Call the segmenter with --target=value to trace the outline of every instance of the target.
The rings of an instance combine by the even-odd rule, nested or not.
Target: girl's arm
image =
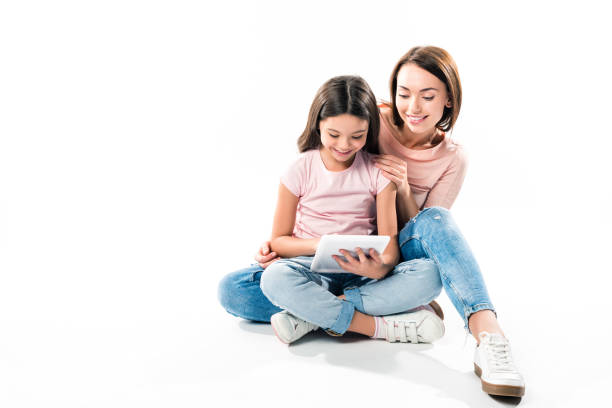
[[[391,237],[390,241],[382,255],[382,260],[387,270],[385,274],[391,270],[399,262],[398,229],[396,210],[396,188],[395,184],[391,182],[378,194],[376,199],[377,213],[377,225],[378,235],[386,235]]]
[[[297,207],[299,198],[292,193],[281,183],[280,183],[276,210],[274,216],[272,234],[270,242],[270,248],[278,255],[282,257],[287,258],[303,255],[314,255],[318,246],[319,238],[307,239],[296,238],[292,236],[294,227]]]
[[[375,250],[371,249],[369,254],[365,254],[359,247],[355,249],[359,259],[352,257],[348,251],[340,250],[347,260],[346,262],[337,256],[333,256],[340,266],[346,271],[377,280],[384,278],[389,271],[399,262],[399,250],[397,238],[397,220],[395,207],[396,195],[396,188],[394,183],[390,183],[376,196],[377,215],[378,235],[387,235],[391,237],[390,241],[382,255],[379,255]],[[366,255],[370,255],[369,259]]]

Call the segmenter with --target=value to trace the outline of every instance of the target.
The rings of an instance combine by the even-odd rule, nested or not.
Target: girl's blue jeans
[[[228,275],[220,282],[218,294],[221,304],[229,313],[249,320],[269,322],[271,315],[284,309],[301,318],[331,331],[341,334],[348,328],[355,310],[371,315],[384,315],[402,312],[427,303],[439,295],[442,286],[467,327],[469,316],[477,311],[486,309],[494,311],[478,265],[468,245],[447,209],[440,207],[432,207],[423,210],[408,222],[400,232],[399,241],[403,262],[397,265],[384,279],[374,280],[352,274],[320,274],[309,271],[312,257],[300,257],[280,260],[270,265],[265,271],[256,264]],[[339,294],[345,294],[346,300],[338,299]]]

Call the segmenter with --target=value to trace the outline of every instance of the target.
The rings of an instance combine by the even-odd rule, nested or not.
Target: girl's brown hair
[[[456,121],[460,111],[462,96],[462,89],[457,67],[454,61],[448,52],[441,48],[432,46],[419,46],[411,49],[398,61],[392,72],[390,80],[390,86],[391,106],[394,124],[401,129],[404,125],[404,122],[398,111],[396,103],[397,81],[398,74],[402,66],[409,63],[414,64],[434,75],[444,83],[451,103],[451,107],[445,107],[442,117],[436,125],[437,128],[443,131],[447,131],[451,130]]]
[[[311,105],[306,126],[298,141],[299,152],[304,152],[308,150],[317,149],[321,146],[321,139],[319,125],[321,120],[343,114],[349,114],[368,121],[368,132],[366,138],[366,143],[362,150],[378,155],[378,138],[380,126],[379,113],[375,97],[368,84],[360,76],[338,76],[330,79],[323,84],[318,91]]]

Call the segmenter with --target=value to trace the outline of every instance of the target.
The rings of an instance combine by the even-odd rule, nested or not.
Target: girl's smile
[[[327,169],[331,171],[341,171],[350,167],[357,152],[365,146],[368,129],[368,121],[350,114],[342,114],[337,116],[329,117],[319,122],[319,129],[321,137],[321,157]]]
[[[342,151],[335,148],[332,148],[333,151],[342,157],[347,157],[345,156],[351,155],[349,154],[353,152],[352,148],[351,150]]]

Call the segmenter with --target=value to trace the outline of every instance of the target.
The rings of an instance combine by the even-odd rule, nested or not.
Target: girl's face
[[[337,116],[329,117],[324,119],[319,122],[319,129],[321,137],[321,156],[327,168],[333,171],[342,170],[348,168],[352,163],[356,154],[365,144],[368,131],[368,121],[349,114],[343,114]]]
[[[436,125],[440,120],[444,112],[444,107],[451,107],[451,102],[448,96],[446,85],[434,75],[414,64],[409,63],[402,66],[399,71],[397,77],[396,102],[397,110],[408,128],[412,133],[419,134],[429,134],[433,132]]]

